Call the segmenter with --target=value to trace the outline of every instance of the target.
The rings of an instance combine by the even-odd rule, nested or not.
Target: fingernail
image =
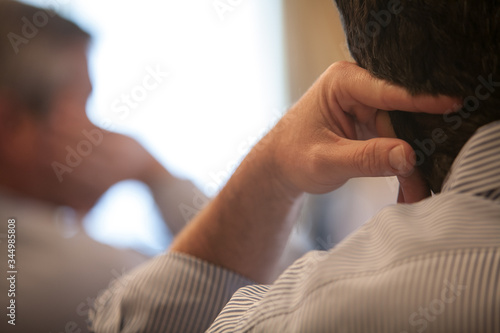
[[[392,168],[396,170],[397,170],[398,174],[403,175],[404,175],[410,172],[413,168],[412,166],[407,159],[404,150],[403,146],[397,146],[390,151],[389,156],[389,162]]]

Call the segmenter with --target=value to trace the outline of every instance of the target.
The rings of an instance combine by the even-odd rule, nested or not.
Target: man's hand
[[[45,174],[39,177],[41,184],[35,187],[39,189],[39,193],[32,193],[31,196],[59,205],[67,205],[84,214],[93,207],[98,200],[110,187],[123,180],[133,179],[141,181],[150,187],[160,179],[164,184],[176,179],[138,142],[127,136],[107,131],[94,125],[88,118],[85,109],[86,95],[80,99],[72,95],[66,99],[60,98],[50,114],[41,139],[44,149],[40,152],[38,164]],[[77,149],[85,143],[84,150],[85,154],[80,154]],[[73,155],[69,155],[69,150],[73,151]],[[69,165],[68,160],[74,162]],[[54,168],[57,162],[58,168]]]
[[[293,108],[284,117],[263,142],[268,145],[265,149],[273,152],[273,162],[276,174],[292,196],[302,192],[315,193],[325,193],[335,190],[351,178],[370,176],[399,176],[402,185],[411,201],[416,201],[431,192],[425,190],[418,174],[414,169],[415,157],[414,152],[410,145],[404,141],[393,138],[374,138],[379,136],[378,129],[382,126],[387,126],[379,110],[396,110],[432,113],[444,113],[451,110],[458,100],[448,97],[417,96],[413,97],[404,89],[374,78],[366,71],[351,63],[340,62],[331,66]],[[415,186],[416,192],[410,189]]]
[[[323,193],[334,190],[353,177],[399,175],[413,177],[412,148],[406,142],[392,138],[372,138],[377,135],[378,110],[401,110],[419,112],[443,113],[452,108],[456,100],[448,97],[412,96],[402,89],[373,78],[364,70],[353,64],[343,62],[332,65],[293,108],[289,111],[270,133],[259,142],[244,160],[218,196],[210,203],[176,239],[171,250],[189,254],[227,268],[260,282],[268,282],[285,245],[294,222],[302,192]],[[409,196],[415,198],[424,192],[420,188]],[[418,183],[418,179],[409,181],[404,184]]]

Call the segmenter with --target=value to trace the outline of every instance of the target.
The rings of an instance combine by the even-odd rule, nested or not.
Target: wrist
[[[279,135],[275,135],[280,124],[278,124],[274,129],[258,142],[244,161],[244,162],[248,162],[250,168],[261,174],[268,184],[268,189],[276,199],[292,204],[305,192],[293,185],[293,182],[287,177],[283,163],[284,163],[284,159],[282,158],[283,152],[279,153]]]

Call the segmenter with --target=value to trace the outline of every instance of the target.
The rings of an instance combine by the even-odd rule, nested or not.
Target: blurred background
[[[39,0],[24,0],[30,4],[51,8],[77,23],[93,35],[93,41],[89,56],[94,91],[88,105],[88,114],[92,121],[103,128],[132,136],[141,143],[176,176],[192,180],[208,196],[215,195],[251,148],[332,62],[350,59],[338,15],[332,0],[224,0],[156,1]],[[163,251],[172,240],[146,186],[130,181],[118,184],[109,190],[86,218],[85,229],[96,240],[119,247],[130,247],[150,255]],[[395,202],[397,194],[397,181],[392,178],[353,180],[331,195],[309,196],[296,232],[305,239],[310,249],[328,249],[364,222],[382,207]],[[143,89],[143,78],[155,72],[158,85],[150,90]]]

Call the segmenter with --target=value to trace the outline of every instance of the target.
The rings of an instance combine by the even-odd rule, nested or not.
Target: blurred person
[[[87,312],[96,294],[107,286],[111,279],[122,275],[131,268],[146,260],[145,256],[130,250],[119,250],[92,240],[81,228],[81,219],[111,186],[125,179],[135,179],[149,186],[168,227],[174,236],[186,225],[188,216],[180,211],[180,204],[200,208],[209,200],[189,181],[178,179],[172,175],[136,141],[126,136],[106,131],[92,124],[86,116],[86,103],[92,89],[87,67],[87,52],[90,36],[76,25],[51,12],[13,1],[0,1],[0,143],[0,247],[2,255],[2,272],[17,271],[14,292],[8,292],[12,281],[1,278],[1,297],[2,319],[0,326],[1,332],[86,332]],[[15,300],[15,326],[8,323],[10,300]],[[11,239],[7,221],[15,218],[15,238]],[[141,221],[137,221],[137,228],[141,228]],[[8,246],[15,239],[14,248]]]
[[[452,2],[420,1],[337,0],[351,52],[357,64],[342,62],[332,65],[249,154],[219,194],[177,237],[169,253],[159,256],[119,280],[98,299],[90,317],[95,332],[394,332],[500,332],[500,326],[500,91],[499,58],[500,2],[487,0],[472,2],[463,0]],[[268,278],[280,255],[304,193],[324,193],[334,190],[352,177],[397,175],[401,186],[397,203],[384,209],[332,250],[310,252],[291,266],[274,282]]]

